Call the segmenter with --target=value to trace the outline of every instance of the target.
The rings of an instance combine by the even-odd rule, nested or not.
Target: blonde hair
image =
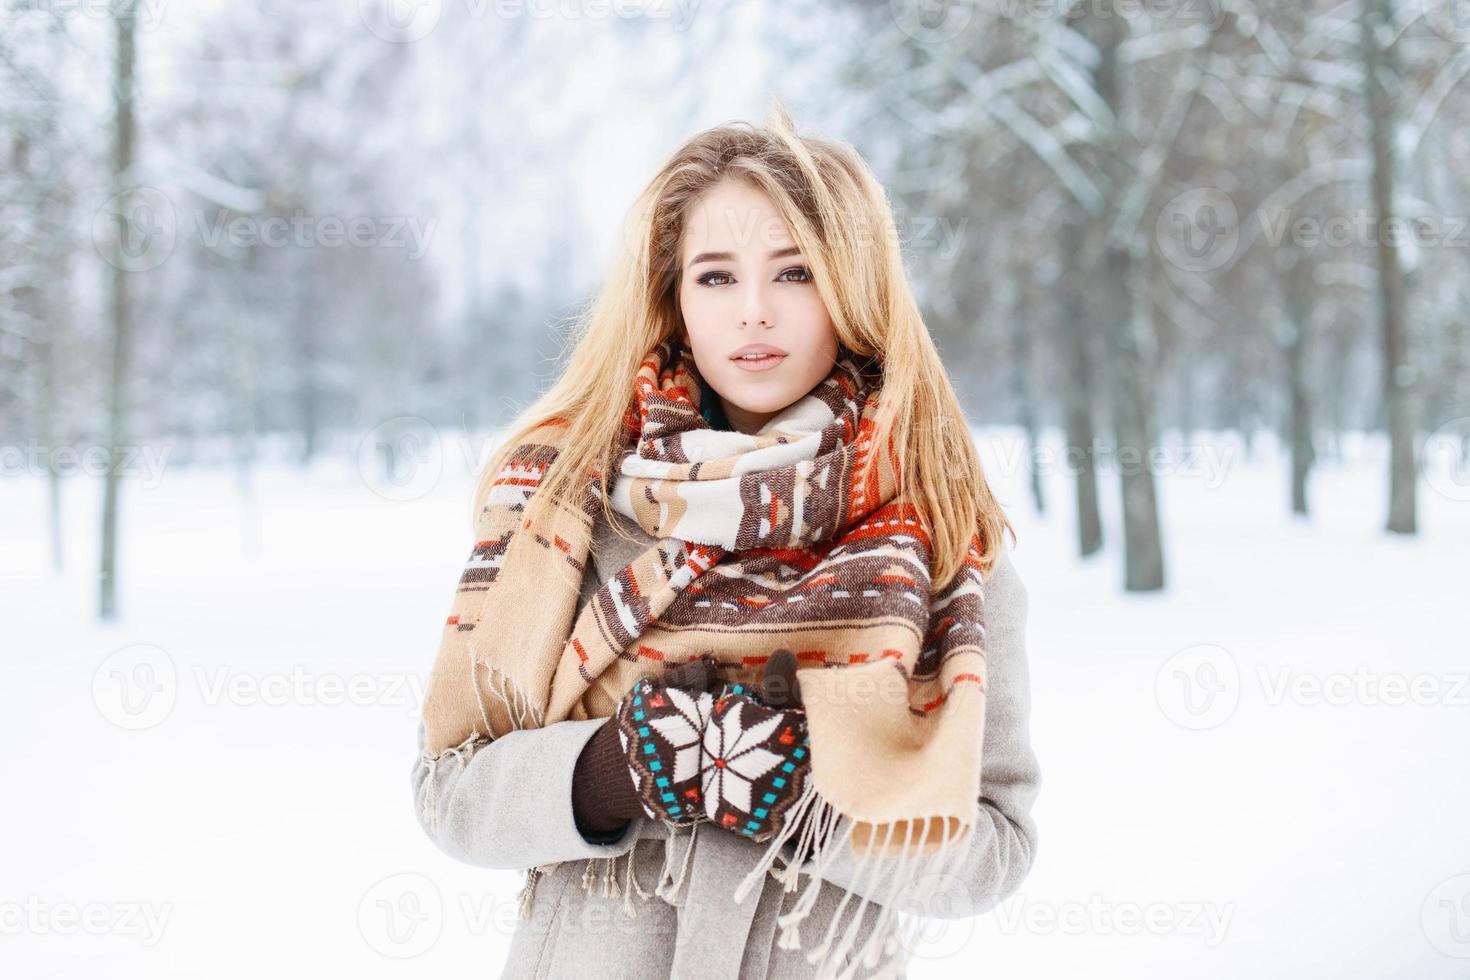
[[[843,142],[796,135],[786,109],[777,100],[763,128],[741,122],[709,128],[683,143],[646,186],[627,219],[625,241],[598,296],[576,319],[573,350],[559,379],[511,424],[512,434],[481,473],[471,504],[472,524],[510,450],[551,419],[566,426],[560,451],[531,498],[524,520],[534,522],[551,503],[576,506],[589,477],[598,480],[605,518],[618,529],[608,499],[611,463],[625,437],[624,420],[640,361],[660,343],[682,333],[678,296],[681,235],[692,208],[705,192],[727,177],[747,179],[770,197],[800,249],[833,322],[839,342],[854,354],[882,360],[884,401],[895,409],[878,423],[877,444],[896,447],[900,493],[906,493],[930,526],[934,590],[943,589],[961,569],[972,533],[978,531],[983,548],[982,566],[987,575],[998,553],[1002,531],[1015,532],[989,488],[961,408],[910,290],[887,194],[856,151]]]

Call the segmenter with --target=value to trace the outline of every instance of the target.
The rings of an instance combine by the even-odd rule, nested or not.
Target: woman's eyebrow
[[[704,262],[717,261],[731,261],[736,257],[730,252],[707,252],[697,254],[688,265],[696,265]],[[770,253],[768,260],[791,256],[800,255],[800,248],[795,246],[776,250]]]

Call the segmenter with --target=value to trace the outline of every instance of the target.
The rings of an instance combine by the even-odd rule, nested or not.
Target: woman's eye
[[[778,277],[778,281],[795,282],[807,282],[811,281],[811,272],[805,267],[793,267],[793,268],[785,270]],[[793,273],[798,274],[801,278],[793,279],[785,278]]]
[[[704,285],[722,285],[728,283],[712,283],[711,280],[722,277],[727,280],[730,279],[729,274],[724,272],[709,272],[698,278],[697,282]]]

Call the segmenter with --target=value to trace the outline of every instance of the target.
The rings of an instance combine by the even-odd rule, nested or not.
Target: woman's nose
[[[741,318],[742,326],[770,326],[772,317],[767,295],[762,285],[757,283],[749,286],[744,299],[744,307]]]

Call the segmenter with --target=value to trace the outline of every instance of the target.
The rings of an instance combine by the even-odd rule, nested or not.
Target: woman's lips
[[[758,359],[736,358],[731,359],[738,367],[747,372],[758,372],[770,370],[784,360],[786,355],[766,355]]]

